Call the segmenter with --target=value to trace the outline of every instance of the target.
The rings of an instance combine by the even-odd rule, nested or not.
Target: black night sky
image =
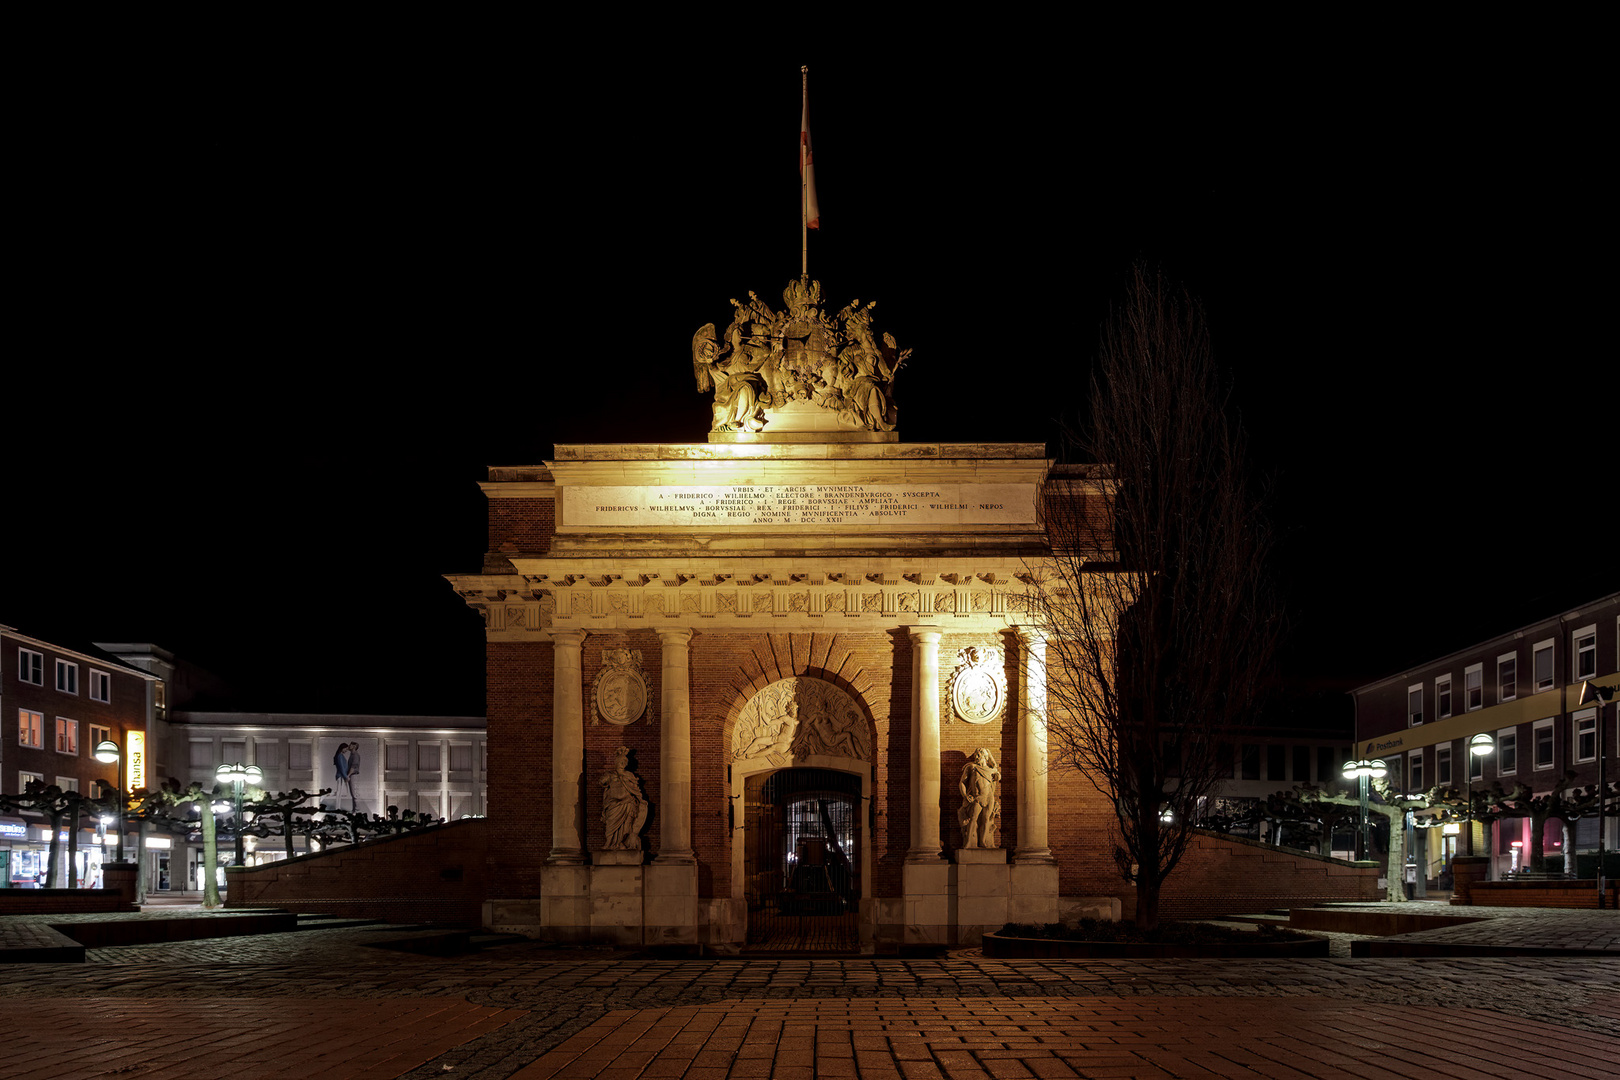
[[[1044,440],[1080,410],[1099,325],[1132,259],[1153,261],[1203,299],[1260,470],[1271,479],[1293,630],[1283,673],[1294,687],[1337,692],[1614,589],[1614,345],[1592,327],[1610,297],[1589,259],[1607,209],[1578,76],[1393,51],[1298,62],[1116,57],[1103,47],[1002,50],[986,61],[894,50],[756,49],[664,60],[501,44],[491,27],[477,42],[425,34],[409,48],[242,55],[231,42],[138,67],[70,63],[13,165],[27,180],[18,226],[27,267],[0,394],[8,444],[0,621],[53,641],[154,640],[229,679],[240,707],[302,712],[483,713],[481,625],[439,575],[476,570],[483,547],[483,468],[544,461],[557,441],[704,441],[708,403],[692,389],[689,339],[750,289],[773,302],[798,270],[799,65],[807,62],[823,230],[810,238],[810,268],[832,306],[876,298],[877,326],[916,350],[896,390],[905,441]]]

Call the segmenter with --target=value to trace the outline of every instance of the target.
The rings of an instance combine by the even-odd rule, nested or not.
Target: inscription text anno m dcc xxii
[[[880,525],[884,526],[1032,524],[1035,520],[1035,485],[1026,484],[921,484],[667,486],[580,486],[563,488],[563,524],[572,527],[655,527],[809,525]]]

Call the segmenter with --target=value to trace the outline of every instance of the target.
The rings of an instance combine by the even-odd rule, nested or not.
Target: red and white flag
[[[811,229],[819,229],[819,215],[814,178],[812,150],[808,120],[807,95],[803,107],[801,123],[800,169],[803,182],[803,212],[805,225]]]

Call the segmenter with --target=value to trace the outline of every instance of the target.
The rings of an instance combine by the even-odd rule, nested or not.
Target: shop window
[[[38,748],[43,748],[43,714],[38,712],[25,709],[19,709],[19,745],[23,747]]]
[[[56,720],[56,752],[76,756],[78,752],[78,724],[76,720],[59,717]]]
[[[1574,631],[1572,635],[1574,660],[1573,680],[1579,682],[1596,676],[1596,626],[1592,625]]]
[[[1423,723],[1423,688],[1421,683],[1408,687],[1407,699],[1408,726],[1415,726]]]
[[[1516,698],[1516,654],[1505,654],[1499,658],[1497,663],[1498,697],[1498,702],[1505,702]]]
[[[1452,752],[1449,746],[1437,747],[1436,754],[1436,783],[1443,786],[1452,784]]]
[[[1497,775],[1502,776],[1516,774],[1516,758],[1517,732],[1516,728],[1510,728],[1498,732],[1496,749]]]
[[[90,669],[89,674],[89,695],[92,701],[104,703],[110,702],[110,675],[106,672]]]
[[[1452,715],[1452,683],[1451,676],[1449,674],[1435,678],[1436,717],[1440,719],[1446,718]]]
[[[1555,680],[1554,667],[1554,643],[1551,639],[1534,645],[1533,656],[1533,673],[1535,692],[1539,693],[1553,689]]]
[[[1596,760],[1597,737],[1596,716],[1595,710],[1588,710],[1573,716],[1575,736],[1574,740],[1578,762],[1586,762]]]
[[[1555,761],[1554,730],[1554,721],[1550,718],[1536,722],[1533,729],[1534,749],[1534,767],[1539,770],[1553,768]]]
[[[18,677],[19,681],[36,685],[43,685],[43,655],[33,650],[18,648]]]
[[[1481,708],[1483,703],[1482,686],[1482,664],[1475,664],[1465,669],[1465,694],[1466,710],[1473,711]]]
[[[56,660],[56,689],[61,692],[78,695],[78,664],[68,661]]]

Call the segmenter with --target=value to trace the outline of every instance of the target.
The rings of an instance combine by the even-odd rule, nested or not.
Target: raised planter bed
[[[1016,937],[987,933],[982,938],[983,954],[990,958],[1112,959],[1125,958],[1181,958],[1226,957],[1233,958],[1328,957],[1330,943],[1326,938],[1296,939],[1265,939],[1256,933],[1254,941],[1219,942],[1206,944],[1094,941]]]

